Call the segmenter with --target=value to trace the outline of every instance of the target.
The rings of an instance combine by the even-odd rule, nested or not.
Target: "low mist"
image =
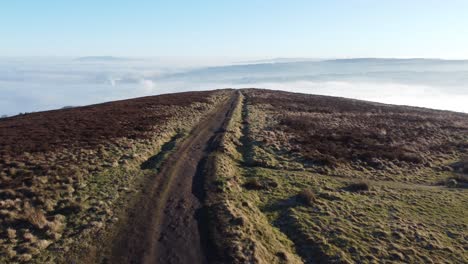
[[[204,90],[226,88],[262,88],[304,93],[337,96],[393,104],[415,106],[463,112],[468,112],[468,61],[425,60],[419,59],[407,60],[369,59],[337,60],[320,61],[314,60],[294,61],[282,60],[278,63],[274,60],[237,63],[224,61],[185,61],[181,59],[122,59],[103,57],[91,57],[85,59],[63,58],[10,58],[0,60],[0,115],[15,115],[19,113],[57,109],[68,106],[79,106],[135,97],[196,90]]]

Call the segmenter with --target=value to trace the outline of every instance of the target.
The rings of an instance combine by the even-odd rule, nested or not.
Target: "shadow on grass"
[[[254,153],[253,148],[260,145],[260,143],[255,141],[251,138],[249,136],[251,132],[250,129],[250,125],[248,119],[249,112],[248,111],[248,99],[246,96],[242,107],[242,117],[241,130],[242,134],[239,140],[240,140],[241,144],[237,146],[237,150],[243,157],[240,163],[243,167],[255,167],[259,165],[254,160]]]
[[[153,170],[158,171],[166,157],[170,154],[175,147],[179,139],[183,137],[183,133],[179,133],[174,136],[167,142],[161,147],[161,151],[157,154],[151,157],[140,165],[141,170]]]
[[[265,213],[274,213],[278,214],[278,218],[271,223],[292,241],[298,255],[303,259],[304,263],[308,263],[312,264],[319,263],[339,263],[339,261],[328,255],[322,249],[319,241],[315,241],[310,235],[305,232],[300,222],[301,220],[296,217],[293,212],[293,209],[301,210],[301,207],[310,207],[302,203],[297,195],[288,198],[276,201],[276,202],[262,208],[260,209]]]

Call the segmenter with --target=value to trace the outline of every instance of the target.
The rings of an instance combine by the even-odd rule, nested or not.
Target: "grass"
[[[91,252],[104,249],[119,221],[120,214],[142,187],[142,181],[151,171],[141,170],[140,165],[164,147],[169,146],[173,147],[179,137],[173,137],[180,132],[187,131],[228,96],[230,91],[218,91],[205,93],[193,94],[182,99],[178,96],[170,95],[163,98],[154,97],[87,107],[33,114],[2,120],[0,125],[5,136],[0,139],[0,223],[2,227],[0,231],[0,262],[64,263],[78,259],[85,260],[92,256]],[[29,128],[16,131],[24,126]],[[73,126],[73,132],[67,128]],[[80,123],[74,127],[73,122]],[[157,160],[163,160],[165,155]],[[92,115],[85,114],[93,111]],[[16,234],[15,238],[9,238]]]
[[[260,190],[264,188],[264,185],[256,178],[251,178],[253,179],[249,179],[243,184],[244,188],[245,188],[249,190]]]
[[[464,114],[448,113],[441,113],[434,110],[414,109],[356,101],[330,97],[255,90],[246,91],[250,101],[247,107],[249,115],[247,119],[251,125],[251,143],[255,148],[253,161],[260,166],[281,169],[289,169],[291,163],[301,164],[305,169],[319,173],[328,172],[338,174],[356,173],[363,174],[368,178],[384,180],[389,179],[419,183],[433,183],[437,179],[427,177],[427,172],[439,167],[448,165],[451,161],[461,159],[466,149],[468,123]],[[409,171],[416,175],[405,179],[395,179],[399,176]],[[463,170],[464,166],[458,165],[455,170]]]
[[[27,221],[34,227],[39,229],[43,229],[48,223],[48,222],[43,212],[39,209],[33,207],[28,203],[26,203],[24,207],[24,216]]]
[[[371,190],[370,183],[366,181],[360,181],[358,182],[352,183],[345,187],[345,190],[352,192],[363,192]]]
[[[314,192],[312,190],[308,189],[303,189],[302,192],[301,190],[297,196],[297,200],[301,203],[305,205],[312,206],[313,204],[316,200],[316,196]]]
[[[208,158],[206,187],[210,234],[217,262],[240,263],[467,263],[466,246],[468,183],[466,176],[468,145],[468,118],[463,114],[377,104],[337,98],[258,90],[243,90],[241,98],[225,130],[219,139],[219,146]],[[89,263],[98,262],[96,256],[103,255],[117,227],[126,224],[125,208],[134,204],[148,177],[152,176],[186,131],[227,96],[229,92],[221,91],[202,97],[193,94],[185,100],[165,96],[158,106],[152,105],[150,97],[141,99],[145,112],[127,101],[99,106],[20,116],[0,121],[0,128],[9,130],[0,141],[0,262],[64,263],[76,260]],[[93,116],[89,119],[80,115],[96,111],[101,119],[111,118],[105,122],[106,128]],[[27,127],[33,124],[31,137],[25,134],[26,128],[16,133],[14,127]],[[74,122],[79,124],[71,133],[68,129]],[[80,111],[75,117],[72,111]]]
[[[460,165],[453,169],[446,169],[448,165],[461,159],[466,148],[468,124],[467,117],[455,114],[442,115],[431,111],[375,105],[326,97],[296,95],[288,93],[247,90],[244,108],[244,123],[248,126],[243,131],[243,156],[250,158],[249,166],[238,169],[244,172],[244,188],[237,191],[237,195],[248,201],[248,205],[264,215],[275,232],[279,231],[294,247],[290,252],[306,263],[396,263],[466,263],[464,240],[468,219],[464,213],[468,208],[463,201],[468,200],[468,193],[462,188],[446,188],[434,184],[443,179],[460,177]],[[419,131],[419,136],[423,141],[408,142],[400,135],[411,134],[415,130]],[[390,117],[385,123],[395,128],[383,127],[374,123]],[[456,128],[447,124],[444,118],[458,120]],[[276,182],[275,188],[264,188],[264,182]],[[445,135],[443,139],[431,129],[437,128]],[[424,125],[418,128],[410,128],[419,122]],[[397,147],[387,145],[390,139]],[[265,241],[265,247],[272,247],[271,243]]]
[[[157,173],[162,163],[172,151],[175,147],[178,142],[182,140],[185,136],[185,132],[179,132],[169,140],[169,141],[162,145],[161,150],[155,155],[151,157],[140,165],[141,169],[146,170],[146,169],[155,170]]]
[[[250,148],[241,144],[243,136],[241,131],[245,131],[242,126],[247,124],[242,120],[243,112],[243,103],[241,99],[220,142],[223,147],[213,153],[207,163],[215,165],[208,173],[210,178],[206,187],[208,191],[207,202],[209,213],[210,239],[213,243],[214,251],[217,255],[213,261],[223,263],[227,262],[232,263],[302,263],[293,250],[292,244],[279,230],[269,224],[267,218],[259,209],[256,204],[260,198],[254,193],[244,187],[256,189],[260,187],[264,190],[274,189],[273,181],[265,180],[258,182],[253,178],[248,177],[245,170],[241,166],[248,158],[244,151]],[[223,182],[226,187],[219,191],[218,182]],[[214,188],[210,183],[216,183]]]
[[[281,180],[279,187],[271,191],[259,191],[258,196],[263,198],[256,204],[268,218],[271,224],[277,227],[293,241],[297,251],[305,262],[321,261],[326,262],[340,261],[349,262],[368,262],[377,261],[390,262],[397,261],[417,263],[431,260],[437,263],[449,260],[455,263],[462,263],[465,258],[462,239],[468,218],[463,213],[466,208],[462,201],[468,197],[466,193],[437,188],[423,188],[419,186],[395,186],[392,182],[382,183],[373,187],[377,191],[360,193],[343,191],[347,187],[354,183],[346,179],[303,172],[291,172],[263,169],[258,169],[257,177],[272,177]],[[298,202],[295,193],[299,193],[301,197]],[[397,259],[403,254],[403,259]]]

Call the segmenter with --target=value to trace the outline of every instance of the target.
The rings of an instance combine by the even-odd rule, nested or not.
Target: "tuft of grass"
[[[346,190],[352,192],[359,192],[368,191],[370,190],[370,186],[369,182],[365,181],[360,181],[358,182],[352,183],[348,185],[345,189]]]
[[[278,187],[278,183],[276,181],[269,179],[261,179],[261,180],[258,178],[251,178],[247,180],[246,180],[244,184],[242,185],[248,190],[266,190]]]
[[[312,206],[316,199],[316,196],[314,192],[313,192],[309,189],[303,189],[302,192],[301,190],[297,196],[297,200],[301,203],[305,205]]]
[[[83,210],[83,205],[76,201],[69,201],[69,203],[62,208],[56,210],[56,213],[64,215],[67,215],[76,214]]]
[[[48,222],[43,212],[40,210],[31,206],[29,203],[26,203],[24,209],[24,216],[25,218],[30,224],[39,229],[43,229],[47,224]]]
[[[30,254],[23,254],[18,256],[18,260],[21,262],[27,262],[31,260],[32,259],[32,255]]]
[[[16,192],[14,190],[10,189],[6,189],[4,190],[0,190],[0,199],[15,199],[16,197]]]
[[[36,242],[36,246],[41,250],[46,249],[52,242],[49,240],[47,240],[43,239],[45,240],[40,240]]]
[[[256,178],[251,178],[246,181],[243,186],[247,189],[250,190],[260,190],[264,188],[263,184]]]
[[[13,258],[16,257],[17,253],[14,249],[10,248],[6,250],[6,256],[11,257],[9,258]]]
[[[23,234],[23,239],[26,241],[32,242],[36,242],[37,241],[37,237],[32,234],[33,233],[27,232]]]
[[[11,228],[7,228],[7,236],[11,241],[11,239],[15,239],[17,234],[16,230]]]

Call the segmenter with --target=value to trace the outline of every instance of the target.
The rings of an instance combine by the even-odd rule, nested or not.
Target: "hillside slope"
[[[272,91],[250,89],[242,91],[245,96],[241,118],[237,121],[237,137],[230,139],[235,147],[227,151],[224,162],[232,166],[228,172],[219,173],[220,193],[216,198],[223,197],[226,201],[212,219],[224,223],[224,228],[217,228],[218,238],[228,237],[221,246],[229,246],[234,241],[241,250],[228,251],[227,259],[238,263],[249,262],[292,262],[290,255],[296,253],[304,263],[467,263],[467,253],[468,193],[466,189],[468,181],[468,115],[417,108],[386,105],[347,99]],[[278,240],[284,240],[283,245],[293,244],[289,251],[280,250],[276,245]],[[241,224],[234,228],[226,218],[237,219]]]
[[[232,96],[233,91],[222,90],[206,92],[192,92],[148,97],[56,111],[34,113],[0,120],[0,223],[2,227],[0,245],[1,249],[0,262],[25,261],[67,263],[78,259],[84,263],[89,258],[89,262],[101,257],[108,248],[118,227],[126,224],[127,208],[140,194],[148,178],[152,178],[159,165],[159,160],[149,168],[143,165],[152,157],[165,158],[175,144],[185,137],[197,124]]]
[[[29,114],[0,120],[0,262],[107,263],[304,263],[371,263],[375,262],[434,263],[468,263],[468,204],[468,114],[386,105],[341,98],[252,89],[182,93],[141,98],[77,108]]]

